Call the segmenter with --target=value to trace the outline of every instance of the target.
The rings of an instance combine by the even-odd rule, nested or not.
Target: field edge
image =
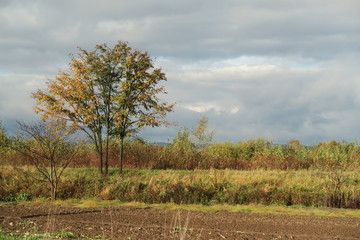
[[[123,202],[116,200],[102,200],[94,198],[88,199],[73,199],[50,201],[49,199],[37,198],[31,201],[9,202],[0,202],[0,206],[12,204],[33,205],[54,205],[66,207],[87,208],[105,207],[103,208],[117,207],[153,208],[156,209],[174,211],[178,210],[187,211],[214,212],[224,211],[228,212],[239,213],[267,214],[284,215],[315,216],[338,217],[353,217],[360,218],[360,209],[331,208],[327,207],[311,207],[295,205],[291,206],[273,205],[257,205],[253,204],[247,205],[234,205],[222,204],[206,205],[186,204],[166,203],[158,204],[153,204],[138,202]]]

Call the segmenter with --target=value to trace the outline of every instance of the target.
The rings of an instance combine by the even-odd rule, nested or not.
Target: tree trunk
[[[106,144],[105,155],[105,171],[104,175],[107,176],[108,174],[109,163],[108,161],[109,157],[109,153],[108,140],[106,140]]]
[[[111,92],[111,84],[110,86],[108,85],[109,88],[107,89],[108,93],[108,95],[106,98],[106,110],[105,114],[106,126],[106,135],[105,142],[106,140],[105,147],[105,173],[106,177],[108,175],[109,161],[109,145],[110,131],[110,127],[111,123],[110,118],[111,106],[110,108]]]
[[[56,199],[56,184],[55,179],[56,177],[54,175],[54,161],[53,157],[51,157],[50,162],[49,177],[51,185],[51,201],[55,201]]]
[[[124,142],[122,136],[120,139],[120,149],[119,164],[119,175],[122,175],[123,171],[123,147],[124,143],[123,145]]]
[[[51,184],[51,201],[55,201],[56,200],[56,196],[57,188],[56,184],[52,183]]]
[[[103,175],[103,171],[102,167],[103,163],[103,154],[101,150],[98,154],[98,172],[99,176],[102,176]]]
[[[98,143],[99,147],[98,145],[99,150],[98,155],[99,159],[97,160],[99,161],[98,164],[99,164],[98,167],[98,172],[99,176],[103,176],[103,144],[101,138],[101,136],[98,136]]]
[[[109,162],[109,134],[110,136],[109,131],[109,126],[107,126],[105,144],[105,176],[109,175],[108,174]],[[109,125],[108,123],[107,125]]]

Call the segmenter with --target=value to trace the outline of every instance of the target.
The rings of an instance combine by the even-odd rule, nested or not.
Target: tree
[[[10,147],[15,150],[26,156],[31,163],[37,169],[37,175],[30,175],[38,180],[50,183],[51,193],[51,199],[56,200],[57,189],[62,175],[65,170],[77,154],[77,149],[80,145],[79,144],[75,145],[68,137],[74,132],[68,127],[67,128],[65,121],[53,120],[47,122],[43,122],[33,125],[28,125],[22,122],[17,122],[21,131],[18,135],[11,140]]]
[[[0,152],[4,151],[4,149],[5,149],[8,142],[8,138],[6,134],[5,130],[2,124],[2,121],[0,121]]]
[[[292,139],[294,140],[289,140],[286,145],[286,148],[295,152],[299,150],[302,146],[299,140]]]
[[[213,139],[214,135],[214,130],[210,130],[208,127],[208,118],[204,116],[205,117],[200,118],[195,129],[193,129],[192,133],[193,137],[193,141],[196,148],[197,149],[203,149],[209,145],[210,145]]]
[[[69,72],[62,72],[52,81],[48,82],[47,92],[39,90],[33,95],[39,105],[35,107],[35,111],[43,114],[43,118],[59,117],[71,122],[75,126],[85,132],[95,144],[99,158],[99,174],[103,173],[103,160],[105,156],[105,174],[108,174],[108,161],[109,141],[111,137],[118,137],[120,144],[119,173],[122,174],[124,138],[138,133],[145,126],[156,126],[169,124],[164,119],[167,113],[172,111],[174,105],[163,102],[158,98],[158,94],[166,94],[164,87],[156,85],[161,81],[166,81],[165,74],[158,68],[154,68],[153,62],[148,53],[134,50],[125,42],[119,41],[112,49],[105,44],[97,45],[92,52],[81,49],[77,57],[72,58]]]
[[[189,128],[183,127],[179,129],[177,134],[173,141],[172,145],[171,143],[171,148],[182,154],[186,152],[193,152],[194,150],[194,145],[191,140],[190,138],[190,134],[188,129]]]

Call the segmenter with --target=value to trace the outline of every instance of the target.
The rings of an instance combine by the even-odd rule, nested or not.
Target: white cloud
[[[235,106],[230,106],[234,104],[229,103],[217,102],[209,103],[211,102],[198,102],[191,105],[180,105],[186,109],[199,113],[205,113],[211,111],[215,112],[218,116],[219,115],[223,113],[228,113],[235,114],[239,112],[239,107]]]

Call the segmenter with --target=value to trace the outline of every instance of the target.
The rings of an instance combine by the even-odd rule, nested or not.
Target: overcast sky
[[[184,0],[180,1],[158,0],[60,0],[0,0],[0,119],[11,132],[15,124],[14,120],[32,121],[37,118],[33,111],[34,102],[29,95],[39,88],[44,89],[46,81],[53,78],[60,69],[66,70],[70,59],[69,54],[77,52],[77,46],[91,51],[96,44],[105,43],[112,46],[119,40],[128,41],[131,47],[149,52],[166,74],[168,81],[164,84],[169,94],[163,99],[169,102],[177,102],[175,112],[169,115],[168,120],[177,122],[178,126],[193,127],[201,116],[209,117],[210,127],[215,130],[215,141],[220,142],[230,141],[235,142],[262,137],[282,144],[292,139],[297,139],[306,144],[312,144],[333,139],[351,141],[360,139],[360,0],[354,0],[202,0]],[[177,131],[177,127],[147,129],[140,135],[150,141],[172,141]]]

